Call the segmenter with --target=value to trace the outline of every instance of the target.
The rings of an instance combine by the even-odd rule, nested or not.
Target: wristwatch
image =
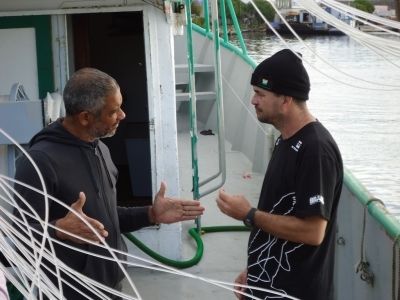
[[[254,222],[255,212],[258,210],[254,207],[250,209],[245,218],[243,221],[244,225],[250,228],[253,228],[254,226]]]

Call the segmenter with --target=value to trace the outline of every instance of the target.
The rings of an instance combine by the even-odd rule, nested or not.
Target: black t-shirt
[[[336,212],[343,181],[343,168],[341,156],[338,147],[329,132],[318,122],[313,122],[306,125],[293,136],[286,140],[278,138],[266,173],[258,205],[258,209],[274,214],[295,216],[301,218],[309,216],[320,216],[328,220],[325,237],[320,246],[313,246],[292,242],[277,238],[257,228],[253,230],[249,238],[248,251],[248,285],[254,286],[275,291],[284,295],[290,295],[305,300],[328,300],[333,299],[333,278]],[[284,299],[286,297],[249,288],[247,292],[262,299]]]

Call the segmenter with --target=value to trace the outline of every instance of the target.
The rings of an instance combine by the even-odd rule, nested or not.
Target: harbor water
[[[311,84],[310,100],[308,104],[314,116],[318,118],[330,131],[339,145],[345,165],[372,194],[383,201],[390,212],[396,215],[400,220],[400,160],[398,156],[400,151],[400,68],[394,64],[400,65],[398,60],[393,59],[393,63],[387,61],[387,55],[381,56],[346,36],[311,36],[304,39],[304,45],[295,39],[284,39],[292,49],[302,53],[305,64],[310,76]],[[256,62],[260,62],[277,51],[287,46],[276,37],[262,34],[253,34],[244,36],[249,54]]]

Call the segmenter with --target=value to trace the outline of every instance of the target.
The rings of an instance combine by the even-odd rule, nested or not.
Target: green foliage
[[[195,24],[199,25],[200,27],[204,27],[204,17],[194,16],[192,18],[192,22]]]
[[[355,1],[351,2],[351,6],[352,6],[358,9],[366,12],[371,13],[374,11],[374,7],[373,3],[369,0],[353,0]]]
[[[255,0],[254,2],[258,8],[259,8],[262,13],[267,19],[269,21],[273,21],[275,15],[275,11],[272,7],[270,3],[264,0]],[[251,5],[250,3],[249,5]]]
[[[249,29],[257,28],[260,26],[264,26],[264,22],[258,14],[250,3],[246,4],[239,0],[226,0],[232,2],[237,18],[242,28]],[[203,12],[203,8],[200,1],[193,1],[191,7],[192,15],[192,19],[193,23],[203,26],[204,24]],[[275,12],[271,5],[267,1],[263,0],[254,0],[254,2],[264,16],[270,21],[274,20]],[[226,6],[228,20],[230,15],[229,11],[228,6]]]
[[[262,19],[255,10],[253,6],[249,3],[245,4],[239,0],[232,0],[233,5],[235,9],[236,14],[241,25],[248,28],[258,26],[264,23]],[[274,20],[275,12],[271,5],[267,1],[263,0],[255,0],[254,2],[264,16],[270,21]]]
[[[194,1],[193,0],[191,7],[191,9],[192,15],[201,16],[202,16],[203,10],[202,4],[200,2]]]

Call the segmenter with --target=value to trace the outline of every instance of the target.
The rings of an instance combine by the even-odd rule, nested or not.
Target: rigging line
[[[235,90],[225,77],[224,76],[222,77],[224,81],[228,86],[235,97],[239,102],[246,110],[250,116],[255,122],[256,124],[259,128],[264,134],[266,136],[270,135],[265,129],[261,123],[260,123],[256,117],[248,107],[242,100],[236,92]]]
[[[16,274],[20,274],[21,281],[25,281],[23,275],[29,274],[28,278],[31,278],[34,271],[31,266],[35,266],[35,256],[30,252],[25,251],[26,247],[22,243],[23,241],[26,245],[30,245],[29,241],[25,240],[27,239],[26,235],[23,235],[24,230],[18,224],[14,223],[14,225],[20,227],[20,232],[18,229],[11,225],[6,226],[3,221],[2,228],[5,233],[7,237],[8,241],[5,241],[2,252],[7,259],[15,273]],[[19,253],[24,255],[25,259],[18,260]],[[23,263],[19,263],[19,268],[17,271],[14,266],[20,261]],[[1,210],[5,213],[8,212],[5,208]],[[35,239],[32,241],[36,241],[36,245],[40,243]],[[12,248],[12,242],[16,246]],[[26,265],[29,261],[31,265]],[[30,249],[36,246],[32,245]],[[12,234],[12,232],[16,232],[16,234]],[[14,251],[18,248],[18,252]],[[24,285],[29,287],[29,284]],[[17,238],[13,239],[15,235]],[[11,253],[8,252],[11,251]]]
[[[352,37],[354,36],[363,37],[372,44],[375,43],[381,48],[387,44],[388,44],[388,47],[394,47],[398,50],[400,50],[400,44],[398,41],[385,39],[384,38],[368,34],[357,29],[339,20],[335,17],[328,13],[318,5],[312,1],[306,0],[299,0],[299,4],[303,6],[307,10],[308,10],[331,25],[333,25]]]
[[[385,39],[374,35],[368,34],[359,30],[340,20],[331,14],[327,12],[314,2],[309,0],[299,0],[299,3],[302,7],[318,17],[327,23],[339,29],[351,37],[356,36],[363,37],[372,44],[375,43],[381,47],[378,48],[385,47],[393,47],[400,51],[400,42],[396,40]],[[388,46],[385,45],[388,44]]]
[[[400,90],[400,86],[395,86],[382,84],[378,84],[381,86],[398,87],[395,89],[390,89],[374,88],[356,85],[340,80],[322,71],[313,64],[298,55],[294,50],[282,37],[273,27],[261,12],[256,5],[252,0],[248,1],[253,5],[254,8],[267,25],[274,33],[285,45],[285,46],[293,51],[296,56],[297,56],[318,72],[323,75],[332,80],[348,86],[356,88],[377,91],[396,91]],[[292,33],[299,41],[301,44],[322,61],[338,72],[355,79],[366,82],[366,83],[374,85],[378,85],[376,82],[372,82],[359,78],[353,76],[345,73],[332,65],[320,56],[309,47],[298,35],[293,29],[286,21],[285,19],[280,13],[276,7],[271,0],[265,0],[270,3],[282,20]]]
[[[16,252],[15,255],[9,255],[9,260],[12,259],[12,263],[18,266],[19,270],[24,271],[29,274],[33,273],[33,270],[30,270],[34,263],[34,259],[33,255],[29,252],[25,254],[25,248],[19,241],[23,242],[26,244],[30,244],[26,237],[12,226],[10,224],[11,231],[7,231],[9,239],[14,242],[19,253],[23,254],[24,259],[17,260],[19,256]],[[48,254],[49,252],[46,248],[46,252],[43,256],[50,262],[52,261]],[[7,257],[6,249],[11,247],[8,242],[3,250],[3,254]],[[43,273],[40,268],[39,271],[42,276],[39,278],[43,278]],[[44,288],[48,286],[48,282],[44,284]],[[21,260],[24,263],[16,263]],[[45,275],[44,277],[49,281],[49,280]],[[38,289],[44,290],[40,288],[40,284]],[[34,246],[29,248],[31,249],[35,247]],[[24,264],[28,262],[31,264]],[[25,266],[24,270],[21,269]],[[36,244],[40,244],[37,241]],[[42,265],[46,268],[46,265]],[[53,276],[54,274],[53,270],[52,272]],[[16,239],[13,238],[15,235]],[[39,282],[43,282],[43,279],[42,280]]]
[[[71,273],[67,271],[72,269],[68,267],[58,259],[52,260],[50,255],[50,258],[48,254],[48,253],[52,254],[46,249],[44,256],[48,261],[48,262],[52,262],[54,265],[57,263],[61,264],[60,269],[62,269],[65,273]],[[11,227],[11,231],[9,235],[10,236],[11,236],[11,232],[14,232],[14,236],[16,236],[18,241],[22,241],[28,244],[28,241],[27,241],[25,236],[12,226]],[[77,277],[80,278],[85,279],[80,282],[76,278],[75,280],[80,283],[89,281],[91,280],[86,277],[82,275]],[[33,258],[32,257],[28,251],[28,255],[25,255],[25,259],[29,261],[33,261],[29,257]],[[53,242],[66,246],[67,245],[53,238]],[[92,284],[94,283],[94,284],[104,288],[105,286],[100,285],[100,284],[95,281],[92,280]],[[10,218],[14,223],[18,223],[19,219],[14,217],[14,219]],[[24,247],[22,246],[16,247],[21,250],[21,252]],[[42,234],[42,232],[35,230],[37,234]],[[73,249],[79,251],[81,250],[77,248],[76,248]],[[92,254],[91,252],[87,252],[86,254]],[[47,270],[47,266],[43,264],[43,265]],[[34,244],[38,244],[38,243],[35,239],[36,243]],[[72,275],[69,276],[73,279]],[[93,290],[89,288],[88,288],[89,290]],[[54,272],[51,273],[54,275]],[[93,287],[91,284],[92,289]],[[109,259],[112,260],[112,258]]]
[[[42,240],[38,258],[37,257],[36,264],[40,265],[42,257],[42,252],[45,248],[46,238],[48,235],[47,225],[48,223],[49,210],[47,194],[47,189],[42,175],[38,167],[32,158],[22,146],[7,133],[1,128],[0,129],[0,133],[2,134],[10,141],[25,155],[32,165],[37,173],[39,177],[40,183],[46,195],[43,197],[45,197],[44,202],[45,200],[45,226],[43,229],[45,233],[45,234]],[[53,249],[51,250],[55,253],[52,243],[48,245]],[[56,267],[56,271],[58,275],[60,275],[57,266]],[[36,280],[32,280],[32,288],[33,286]],[[60,286],[61,293],[62,293],[62,286]],[[59,282],[58,281],[59,285],[61,284],[60,280]]]
[[[375,44],[369,41],[378,37],[372,36],[369,37],[371,38],[365,39],[360,35],[354,34],[350,36],[357,41],[360,44],[368,48],[372,51],[378,56],[379,56],[389,63],[393,65],[398,68],[400,68],[400,65],[398,65],[388,58],[383,55],[382,54],[383,50],[388,54],[390,54],[396,56],[400,55],[400,52],[397,54],[393,53],[390,49],[390,46],[383,46],[382,38],[379,42],[377,39]],[[303,3],[304,8],[316,15],[322,19],[324,18],[316,12],[312,8],[308,6]],[[400,49],[400,45],[398,45],[397,50],[400,51]],[[323,10],[321,10],[323,13],[327,13]],[[319,9],[320,9],[319,6],[315,6]],[[354,30],[358,31],[359,30],[353,29],[354,32]],[[342,21],[337,21],[340,22]]]
[[[38,167],[32,158],[22,146],[0,127],[0,133],[2,134],[9,140],[25,155],[26,155],[36,172],[38,172],[39,180],[44,192],[47,194],[47,189],[42,175]],[[47,196],[44,196],[45,206],[45,225],[43,229],[45,233],[43,237],[39,251],[39,255],[36,260],[36,264],[39,265],[42,259],[42,253],[45,248],[46,238],[48,236],[48,232],[47,228],[48,220],[49,209],[48,200]],[[36,271],[34,277],[35,280],[32,280],[32,290],[35,283],[36,278]],[[52,243],[48,244],[54,253],[55,253]],[[56,271],[59,276],[59,271],[56,265]],[[62,292],[62,285],[61,287],[61,294]],[[61,284],[59,280],[59,285]]]
[[[25,211],[25,214],[30,215],[32,217],[33,217],[30,213]],[[54,228],[56,228],[51,225],[53,224],[49,224],[49,226]],[[38,231],[35,233],[37,233],[41,234],[42,233]],[[15,216],[11,216],[11,218],[15,218]],[[35,229],[32,230],[37,231]],[[54,240],[52,241],[56,241],[58,240]],[[1,194],[0,196],[1,198]]]
[[[382,53],[376,52],[377,55],[384,60],[385,60],[389,63],[395,66],[396,67],[400,68],[400,65],[395,64],[394,62],[390,60],[384,55]],[[360,44],[367,48],[372,50],[371,46],[370,45],[365,43],[362,41],[358,41]]]
[[[219,286],[223,288],[228,289],[233,291],[235,289],[231,289],[220,285],[221,282],[213,280],[209,280],[204,278],[200,278],[191,274],[186,273],[181,271],[178,271],[168,267],[163,267],[168,270],[170,271],[168,272],[173,272],[178,275],[182,275],[188,277],[190,277],[189,276],[193,278],[202,280],[215,285]],[[63,271],[72,269],[67,267],[61,262],[60,262],[61,266],[60,266]],[[99,255],[96,256],[109,260],[112,260],[112,258]],[[49,258],[48,254],[48,250],[46,248],[46,252],[44,255],[45,259]],[[266,289],[262,289],[265,291],[271,293],[275,292],[267,289]],[[129,254],[124,252],[120,251],[115,251],[124,254]],[[143,261],[143,259],[141,258],[135,257],[138,259]],[[53,242],[56,242],[51,236],[50,239],[53,239]],[[62,243],[64,242],[57,241],[58,243]],[[70,247],[70,245],[66,245],[64,246]],[[82,278],[86,278],[83,276],[79,277]],[[154,264],[154,261],[150,263]],[[131,262],[127,264],[131,265]],[[19,234],[17,230],[16,232],[18,234]],[[252,298],[255,299],[259,299],[257,298]],[[136,265],[138,264],[134,264],[132,265]],[[81,251],[82,253],[82,250],[78,250]],[[88,252],[91,254],[93,253]],[[45,264],[44,267],[46,267]]]
[[[367,20],[355,14],[351,13],[328,2],[324,0],[321,0],[321,3],[330,8],[346,16],[356,20],[364,24],[370,25],[370,26],[375,28],[400,37],[400,33],[386,28],[370,22],[368,21],[372,21],[373,18],[369,17]],[[374,21],[383,25],[385,25],[380,22]],[[370,16],[374,16],[371,13]]]
[[[394,45],[397,45],[397,48],[400,48],[400,42],[396,40],[388,39],[366,33],[361,31],[338,19],[334,16],[325,10],[314,2],[309,0],[302,0],[300,5],[304,7],[307,6],[306,10],[312,10],[317,15],[324,21],[328,23],[332,23],[336,27],[349,32],[363,36],[371,40],[383,42],[387,42]],[[399,34],[398,32],[394,34]]]
[[[156,8],[157,9],[161,10],[163,13],[164,11],[163,3],[158,3],[158,1],[153,1],[155,2],[147,0],[143,0],[141,1],[147,4]]]
[[[9,242],[5,241],[5,236],[8,232],[7,227],[3,224],[1,222],[1,226],[2,230],[0,232],[2,239],[1,239],[7,247],[0,247],[0,249],[2,249],[1,253],[2,253],[9,263],[13,272],[17,275],[21,273],[19,269],[16,269],[12,263],[13,261],[14,263],[15,259],[10,261],[11,260],[7,258],[10,256],[13,256],[15,249],[11,247],[9,247]],[[25,286],[29,286],[29,283],[26,277],[22,277],[23,273],[19,277],[21,282],[25,284]],[[34,273],[31,270],[30,274]],[[1,263],[0,266],[4,266]],[[7,270],[8,272],[8,267]]]
[[[209,280],[206,279],[202,281],[204,281],[228,290],[234,291],[235,290],[224,286],[221,286],[222,281],[212,280],[213,279]],[[189,277],[187,273],[181,272],[175,272],[177,271],[173,269],[167,272],[169,272],[178,275]],[[70,270],[72,268],[65,268],[66,266],[61,262],[60,261],[61,266],[60,266],[64,273],[66,269]],[[103,258],[108,260],[112,260],[112,258],[99,255],[98,257]],[[270,293],[274,293],[275,292],[267,289],[262,290]],[[47,260],[48,256],[46,254],[49,252],[46,248],[46,253],[44,256]],[[189,276],[195,279],[200,279],[196,276],[191,275]],[[86,277],[82,276],[79,278],[84,278],[85,280],[89,280]],[[229,286],[233,285],[230,283],[223,283]],[[141,266],[138,264],[131,264],[135,266]],[[90,254],[92,253],[84,251],[87,253]],[[153,269],[155,268],[148,267],[148,268]],[[158,269],[165,272],[165,270],[161,269],[162,270]],[[47,269],[46,265],[43,266]],[[254,299],[260,299],[258,298],[251,298]],[[53,241],[56,242],[55,238]],[[62,282],[66,283],[64,280]],[[15,232],[18,234],[18,231]],[[250,287],[252,286],[248,286],[246,287]],[[291,299],[295,299],[297,298],[293,298]],[[142,260],[141,257],[140,260]],[[61,243],[63,242],[58,242]],[[120,252],[123,253],[125,252]],[[179,274],[176,273],[181,273]]]
[[[55,264],[55,266],[59,265],[62,270],[66,271],[70,271],[78,276],[78,278],[86,278],[67,266],[61,261],[56,258],[54,259],[54,249],[49,250],[45,247],[42,253],[42,257],[43,257],[51,262],[53,257]],[[22,185],[40,193],[48,197],[48,198],[57,202],[58,201],[60,205],[65,205],[66,209],[71,209],[60,201],[45,192],[29,186],[18,181],[14,179],[9,178],[0,174],[0,178],[5,182],[5,179]],[[40,297],[42,297],[42,293],[46,291],[45,286],[41,286],[41,282],[40,278],[44,278],[40,274],[40,269],[34,273],[37,273],[38,280],[37,280],[40,293]],[[52,243],[55,239],[49,235],[47,231],[45,232],[40,232],[40,234],[47,237],[46,241]],[[119,259],[115,257],[114,253],[108,245],[105,243],[100,247],[108,247],[110,252],[113,257],[113,261],[120,263]],[[14,230],[14,235],[19,238],[23,239],[25,238],[23,234],[18,232],[14,227],[10,227]],[[95,231],[90,224],[86,224],[94,233]],[[30,215],[30,212],[24,210],[23,213],[29,215]],[[40,265],[46,268],[46,265],[41,261]],[[35,268],[38,269],[39,265],[35,263]],[[34,247],[38,242],[34,239]],[[22,199],[22,203],[23,202],[27,203],[26,199]],[[60,290],[60,295],[62,298],[62,290]],[[86,221],[82,217],[82,221],[84,222]],[[36,229],[32,228],[32,231],[36,231]],[[121,253],[126,253],[121,251],[117,251]],[[58,278],[59,282],[61,281],[61,278]],[[219,284],[213,283],[215,285],[219,286]],[[183,274],[183,272],[179,271],[180,274]],[[52,224],[47,224],[48,227]],[[167,267],[167,269],[173,269],[168,267]],[[31,226],[28,223],[27,226]],[[271,292],[275,291],[266,291]],[[31,292],[30,294],[32,294],[32,290]],[[124,275],[127,276],[127,274]],[[68,246],[70,245],[65,245]],[[222,287],[225,288],[227,287]],[[253,298],[256,299],[258,298]]]
[[[34,259],[31,253],[24,255],[24,259],[19,259],[20,256],[19,253],[24,253],[24,247],[18,242],[26,238],[17,231],[17,235],[21,238],[15,240],[19,241],[14,244],[21,246],[17,247],[18,251],[11,251],[8,256],[10,258],[7,258],[7,254],[10,247],[10,243],[6,243],[6,247],[3,247],[2,252],[6,257],[12,266],[13,270],[15,270],[14,266],[18,266],[18,270],[21,272],[15,272],[15,274],[26,272],[28,278],[32,278],[34,271],[31,266],[35,266]],[[34,291],[29,292],[23,289],[21,291],[19,281],[15,279],[19,284],[15,285],[25,296],[29,293],[30,296]],[[7,231],[9,240],[14,240],[11,233]],[[44,283],[43,287],[47,287],[49,285]],[[38,288],[41,289],[41,285],[39,283]],[[10,280],[13,284],[14,284],[14,280]],[[39,274],[43,274],[42,273],[39,269]],[[27,284],[23,286],[30,286]],[[15,230],[11,225],[10,227]],[[26,263],[31,262],[29,265]],[[58,290],[55,287],[54,290]],[[7,277],[10,279],[10,276]],[[39,242],[36,243],[39,244]],[[14,276],[11,277],[14,278]],[[54,270],[53,273],[54,275]]]
[[[226,283],[221,281],[210,279],[206,279],[205,277],[203,281],[204,281],[219,287],[230,290],[230,291],[234,291],[234,289],[228,287],[231,286],[235,286],[231,283]],[[191,274],[187,274],[183,272],[176,272],[176,270],[167,270],[167,272],[172,273],[178,275],[189,277],[188,275],[193,278],[196,279],[200,279],[200,278]],[[152,269],[157,269],[157,270],[166,272],[166,270],[157,268],[147,267],[149,266],[144,266],[144,267]],[[266,289],[259,289],[270,293],[274,293],[274,291]],[[65,271],[65,266],[61,261],[60,263],[62,264],[61,269]],[[254,288],[252,289],[257,289],[259,288],[248,286],[243,286],[245,287]],[[86,277],[82,276],[79,277],[82,278],[86,280],[88,280]],[[130,264],[136,266],[142,266],[139,264]],[[252,299],[258,299],[260,298],[252,297]],[[48,258],[45,253],[44,258]],[[108,257],[103,257],[106,259],[111,259]],[[120,296],[124,296],[123,294],[119,294]],[[288,297],[291,299],[298,299],[296,298],[292,298]],[[62,281],[67,284],[68,284],[68,282]],[[282,296],[288,296],[283,294],[282,294]],[[48,267],[44,265],[45,269],[46,268]],[[247,296],[251,297],[251,294]],[[223,286],[223,285],[227,285],[228,286]],[[66,268],[69,269],[71,268]],[[179,273],[181,274],[176,274]]]
[[[4,195],[9,197],[14,204],[15,202],[14,196],[13,198],[10,193],[7,188],[6,190],[7,182],[2,178],[0,178],[0,186],[3,191]],[[12,204],[7,201],[7,199],[4,199],[0,193],[0,199],[2,199],[7,203],[12,206],[14,207],[16,206]],[[28,234],[33,242],[33,234],[31,230],[29,230],[28,233]],[[25,223],[28,223],[24,215],[21,215],[22,218]],[[3,213],[6,215],[7,215],[8,211],[7,211]],[[37,257],[37,255],[34,256]],[[36,255],[36,252],[35,253]]]
[[[394,28],[400,29],[400,23],[396,21],[394,21],[381,17],[371,14],[365,12],[345,4],[338,2],[340,1],[332,0],[322,0],[320,1],[324,3],[328,3],[332,6],[338,7],[340,9],[344,11],[346,11],[352,14],[372,20],[375,22]]]
[[[97,231],[95,231],[91,224],[86,221],[83,217],[78,214],[67,205],[56,198],[50,195],[45,192],[19,181],[5,176],[0,173],[0,178],[5,178],[12,182],[19,184],[25,187],[43,195],[47,200],[50,199],[54,201],[65,208],[70,211],[74,214],[82,221],[96,234],[98,238],[101,238]],[[125,269],[117,259],[116,261],[117,263],[127,279],[132,288],[139,297],[141,299],[140,295],[137,290],[130,278],[127,274]],[[111,249],[105,241],[103,241],[111,255],[114,256],[115,254],[108,249]],[[26,200],[22,198],[26,206],[28,204]],[[53,224],[45,223],[46,227],[50,226]],[[49,236],[46,228],[46,232],[45,236]],[[42,223],[43,221],[39,219],[39,222]],[[28,153],[25,154],[30,157]],[[12,190],[17,193],[13,188]],[[58,278],[60,280],[58,275],[57,279]],[[0,131],[2,131],[1,129],[0,127]],[[53,251],[55,253],[54,248]]]
[[[368,43],[379,46],[376,49],[382,49],[393,48],[399,51],[397,55],[398,56],[400,55],[400,43],[397,41],[385,39],[384,38],[368,34],[357,29],[339,20],[335,17],[328,13],[314,2],[307,0],[298,0],[299,4],[304,8],[320,18],[327,23],[341,30],[352,38],[356,37],[360,39],[364,39]],[[387,46],[384,44],[388,44]]]

